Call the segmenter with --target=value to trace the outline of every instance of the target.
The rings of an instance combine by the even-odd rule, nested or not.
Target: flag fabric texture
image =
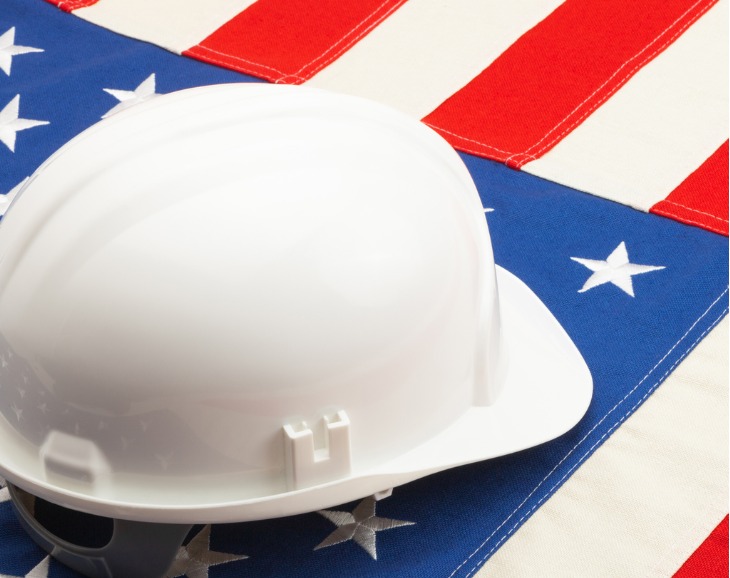
[[[0,211],[4,211],[27,177],[60,146],[96,121],[157,95],[199,85],[236,82],[270,82],[307,85],[366,97],[391,105],[431,126],[459,151],[480,192],[497,262],[518,276],[543,300],[578,346],[593,374],[594,396],[587,414],[574,429],[552,442],[516,454],[442,472],[398,488],[386,499],[367,498],[310,514],[257,522],[195,527],[180,550],[169,576],[437,576],[727,576],[728,376],[728,56],[727,51],[728,1],[525,0],[521,2],[406,0],[212,0],[208,2],[165,0],[3,0],[0,10],[0,168]],[[28,539],[13,515],[6,488],[0,487],[0,577],[77,577]],[[38,503],[36,515],[63,536],[89,533],[84,521],[63,519],[52,505]]]

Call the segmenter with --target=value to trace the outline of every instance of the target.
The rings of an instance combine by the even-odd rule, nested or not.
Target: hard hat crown
[[[468,172],[452,149],[429,129],[381,106],[356,99],[290,87],[232,85],[187,91],[158,98],[107,120],[75,139],[46,163],[28,183],[0,229],[0,347],[2,383],[18,384],[0,389],[1,433],[20,442],[10,453],[28,480],[41,489],[79,494],[100,502],[205,508],[220,503],[260,500],[374,472],[447,429],[476,403],[492,403],[501,385],[494,373],[498,357],[499,315],[492,250],[479,199]]]

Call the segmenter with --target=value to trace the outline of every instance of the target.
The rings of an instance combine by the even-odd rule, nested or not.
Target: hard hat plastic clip
[[[324,429],[323,444],[320,448],[315,446],[315,434],[305,421],[283,425],[287,475],[287,483],[290,490],[305,488],[325,482],[348,476],[351,470],[350,421],[345,411],[341,410],[322,418]]]

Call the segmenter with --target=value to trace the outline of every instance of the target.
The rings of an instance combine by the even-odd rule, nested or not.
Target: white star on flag
[[[605,283],[611,283],[618,287],[630,296],[634,297],[632,276],[658,270],[664,269],[664,266],[655,266],[630,263],[625,243],[622,241],[610,255],[604,260],[596,260],[573,257],[570,258],[594,272],[578,292],[582,293]]]
[[[171,567],[166,574],[166,578],[176,578],[184,575],[190,578],[209,578],[209,567],[248,558],[247,556],[210,551],[210,540],[211,526],[207,525],[185,546],[181,546]]]
[[[414,525],[414,522],[376,517],[376,501],[372,496],[361,501],[352,513],[348,512],[323,510],[318,513],[336,525],[336,529],[313,549],[316,550],[352,540],[365,550],[373,559],[377,559],[376,538],[376,532],[404,526]]]
[[[11,71],[12,59],[13,56],[37,52],[44,52],[43,49],[33,47],[14,45],[15,33],[15,27],[12,27],[0,36],[0,68],[9,76]]]
[[[132,91],[104,88],[103,90],[117,99],[120,102],[101,117],[106,118],[111,115],[158,95],[155,91],[155,73],[153,73]]]
[[[43,560],[23,576],[16,576],[12,575],[0,574],[0,578],[48,578],[50,556],[46,556]]]
[[[20,96],[18,93],[0,112],[0,140],[9,148],[11,152],[14,152],[16,137],[17,132],[38,126],[50,124],[48,121],[44,121],[19,118],[19,110]]]

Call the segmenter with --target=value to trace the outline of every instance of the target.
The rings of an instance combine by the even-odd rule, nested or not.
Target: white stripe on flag
[[[426,115],[477,75],[523,34],[551,13],[563,0],[525,0],[513,3],[494,0],[461,0],[445,3],[440,0],[410,0],[337,60],[308,81],[309,85],[369,98],[390,105],[418,118]]]
[[[209,0],[194,2],[181,2],[177,0],[101,0],[96,4],[74,11],[75,15],[111,30],[134,38],[147,41],[179,53],[199,43],[210,34],[253,3],[256,0]]]
[[[672,575],[701,543],[728,512],[728,320],[724,319],[675,370],[651,396],[525,523],[494,555],[476,576],[480,578],[494,577],[574,576],[642,578]],[[472,558],[475,563],[517,523],[517,519],[508,522],[493,538],[494,542]],[[625,413],[616,411],[615,420]]]
[[[723,0],[705,14],[666,50],[647,65],[578,127],[541,158],[523,165],[522,169],[532,174],[646,211],[657,202],[663,199],[714,152],[728,137],[728,41],[727,37],[728,1]]]

